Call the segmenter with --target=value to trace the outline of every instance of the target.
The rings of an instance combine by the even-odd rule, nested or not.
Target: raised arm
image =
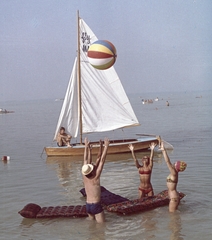
[[[156,136],[156,137],[158,141],[158,147],[160,148],[161,147],[161,143],[162,141],[160,136]]]
[[[138,168],[143,167],[139,164],[134,152],[134,146],[131,144],[129,144],[128,148],[131,150],[132,156],[134,160],[136,167]]]
[[[90,144],[87,138],[85,138],[84,143],[85,143],[84,156],[84,165],[89,163],[88,160],[88,153],[89,149],[87,148],[89,148],[89,144]]]
[[[96,176],[100,176],[102,170],[104,165],[107,153],[107,152],[109,145],[110,141],[109,143],[109,139],[105,138],[104,143],[104,149],[99,162],[96,172]]]
[[[174,169],[169,157],[164,146],[163,142],[161,142],[161,147],[160,148],[164,157],[165,161],[166,162],[169,169],[172,174],[175,174],[176,173],[175,169]]]
[[[150,167],[153,167],[153,161],[154,153],[154,149],[156,145],[153,141],[150,145],[151,152],[150,155],[150,165],[149,163]]]
[[[99,150],[96,161],[96,167],[98,167],[102,154],[103,143],[101,139],[99,142],[100,148],[99,146]]]

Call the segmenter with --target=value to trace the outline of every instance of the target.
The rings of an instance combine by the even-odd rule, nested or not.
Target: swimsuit
[[[102,212],[103,210],[103,209],[100,202],[98,203],[86,203],[86,209],[87,213],[92,214],[90,215],[95,215]]]
[[[177,181],[172,180],[170,176],[170,174],[167,178],[167,182],[172,183],[177,183]]]
[[[139,187],[138,189],[145,194],[147,194],[151,192],[152,191],[153,191],[152,187],[148,188],[149,189],[144,189]],[[147,171],[143,170],[139,170],[139,174],[141,175],[145,174],[150,175],[151,174],[151,170],[145,170]]]
[[[140,169],[139,174],[143,175],[141,174],[151,174],[151,170],[146,170],[148,171],[142,170],[141,171]]]
[[[142,192],[144,192],[144,194],[148,194],[150,192],[154,190],[152,188],[144,189],[143,189],[139,187],[138,189]]]

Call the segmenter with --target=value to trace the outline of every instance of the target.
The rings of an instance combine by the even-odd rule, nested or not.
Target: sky
[[[212,0],[207,0],[95,0],[0,0],[0,101],[63,98],[65,94],[77,49],[77,9],[80,15],[99,39],[105,39],[111,41],[117,49],[117,60],[114,66],[119,76],[127,94],[155,92],[200,91],[212,90]]]

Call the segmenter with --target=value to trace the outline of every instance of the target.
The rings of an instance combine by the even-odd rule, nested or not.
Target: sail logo
[[[87,53],[88,50],[91,43],[90,39],[91,41],[90,34],[89,36],[86,32],[82,32],[81,36],[82,44],[82,51]]]

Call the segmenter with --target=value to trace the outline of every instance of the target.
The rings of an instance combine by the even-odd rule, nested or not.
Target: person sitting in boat
[[[163,141],[160,148],[163,154],[165,160],[169,169],[170,173],[168,177],[167,178],[167,184],[169,199],[170,199],[169,204],[169,212],[175,212],[177,209],[180,202],[180,199],[179,194],[177,190],[178,177],[178,173],[181,171],[183,171],[186,169],[187,165],[184,161],[178,161],[174,164],[172,164],[164,146]]]
[[[82,172],[84,185],[87,198],[86,201],[86,210],[90,220],[95,220],[99,223],[103,223],[105,221],[105,217],[103,209],[101,205],[101,192],[100,177],[105,161],[107,152],[109,145],[109,140],[107,139],[104,140],[104,149],[102,153],[102,143],[100,140],[100,148],[98,156],[95,164],[90,161],[92,161],[91,157],[92,155],[91,151],[92,147],[86,137],[85,139],[84,161],[84,165],[82,167]]]
[[[57,140],[56,138],[57,142],[57,145],[60,147],[66,146],[71,147],[70,143],[72,136],[67,134],[65,131],[65,128],[63,127],[61,127],[57,135]]]
[[[145,156],[141,159],[142,163],[142,165],[140,165],[135,155],[134,151],[134,147],[131,143],[129,146],[130,151],[131,150],[132,155],[135,162],[135,164],[138,169],[140,177],[139,196],[141,198],[145,197],[146,196],[153,196],[154,194],[153,188],[151,182],[151,176],[153,165],[154,149],[156,145],[153,141],[150,145],[151,153],[150,152],[150,157],[146,156]]]

